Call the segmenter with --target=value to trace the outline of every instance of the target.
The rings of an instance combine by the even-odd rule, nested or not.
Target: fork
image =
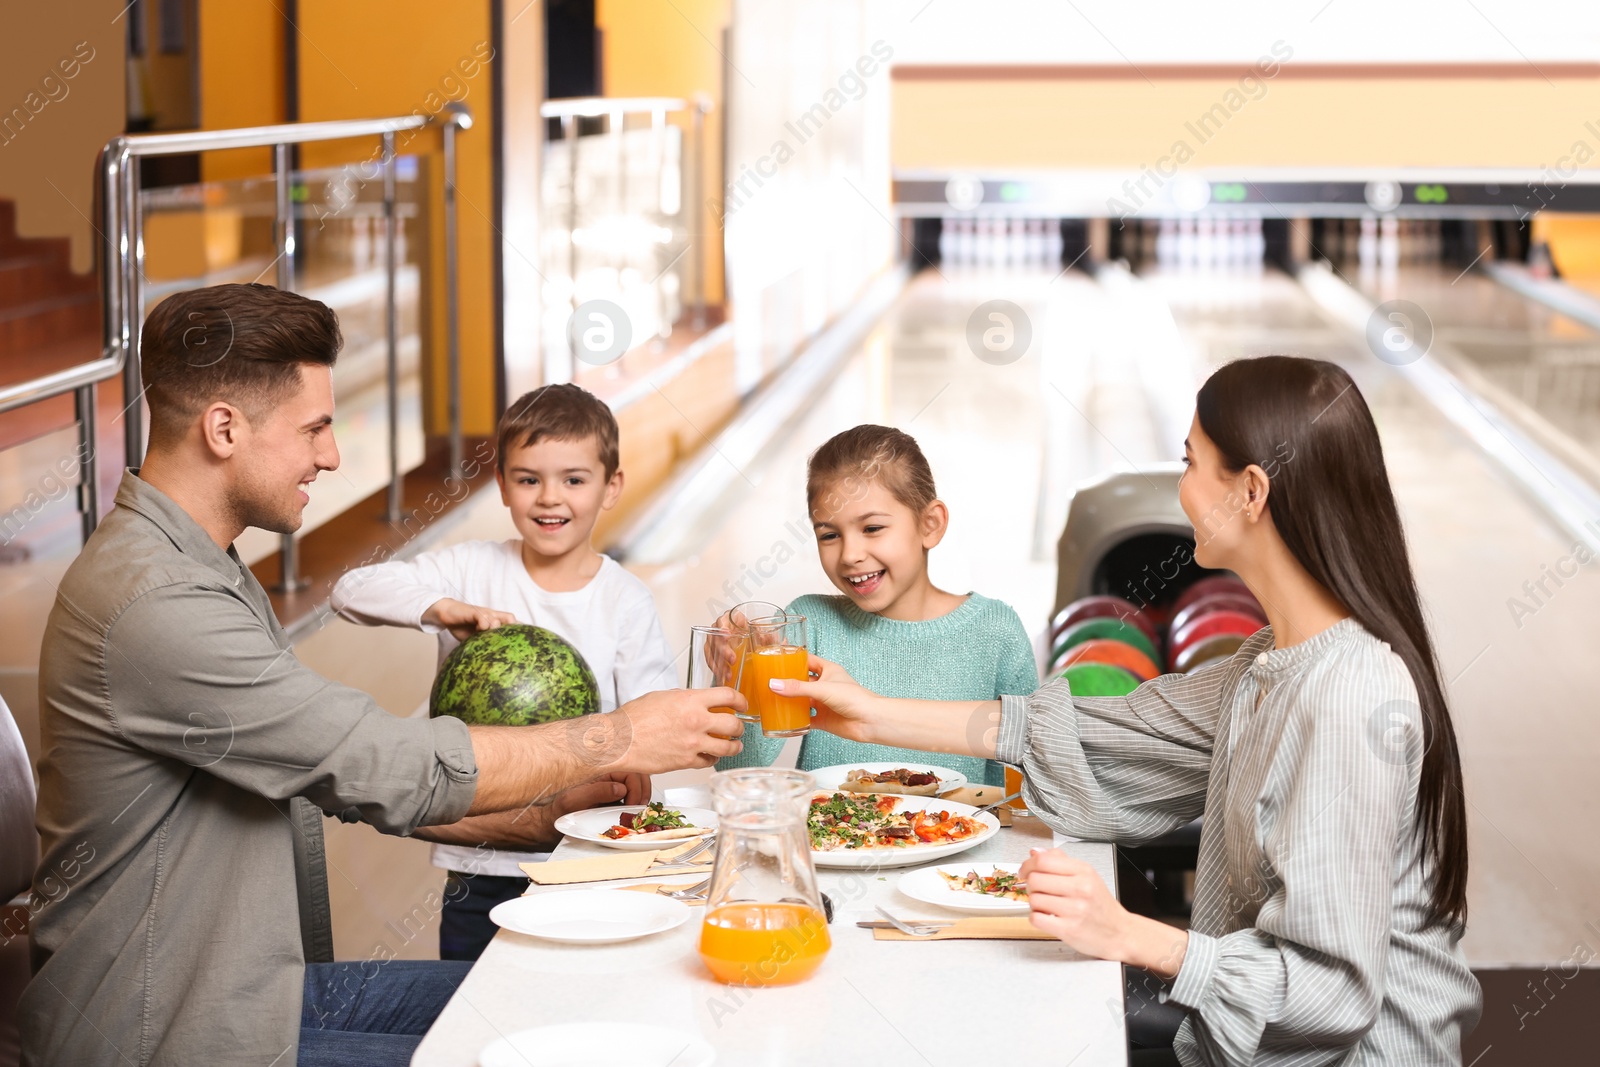
[[[674,890],[664,886],[657,889],[656,893],[678,900],[688,900],[704,897],[712,879],[709,876],[700,882],[688,887]]]
[[[670,862],[675,864],[682,863],[695,858],[714,845],[716,841],[716,834],[713,832],[708,834],[689,850],[677,856],[672,857]]]
[[[939,931],[950,924],[944,923],[909,923],[893,915],[881,906],[877,906],[876,911],[901,932],[909,936],[920,937],[928,936]]]

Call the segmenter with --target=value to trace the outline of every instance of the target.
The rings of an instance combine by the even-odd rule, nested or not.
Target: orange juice
[[[747,702],[747,711],[740,717],[751,721],[760,722],[758,698],[754,673],[750,668],[750,654],[747,650],[740,653],[742,658],[738,689]]]
[[[746,695],[754,712],[758,714],[765,736],[795,736],[807,732],[810,726],[809,699],[782,695],[771,690],[769,682],[774,679],[807,680],[808,651],[803,647],[772,645],[751,649],[744,672],[752,684]]]
[[[752,986],[788,985],[805,980],[817,969],[831,945],[825,918],[817,909],[801,904],[779,903],[742,903],[719,906],[705,917],[700,944],[701,957],[715,978],[723,983]]]

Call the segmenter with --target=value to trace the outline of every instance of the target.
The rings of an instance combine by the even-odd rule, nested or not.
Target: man
[[[70,869],[74,880],[32,922],[34,978],[20,1001],[25,1063],[39,1064],[360,1063],[403,1063],[466,970],[462,964],[399,961],[333,970],[331,954],[321,823],[323,812],[402,836],[432,826],[441,838],[524,840],[548,831],[548,812],[639,794],[642,774],[709,765],[740,746],[717,731],[732,690],[655,693],[602,716],[526,728],[469,727],[456,719],[402,720],[298,663],[260,585],[231,547],[247,525],[287,534],[297,529],[315,476],[336,468],[331,370],[342,341],[335,315],[322,303],[260,285],[226,285],[171,295],[149,315],[141,337],[151,440],[143,469],[125,473],[116,504],[63,578],[46,629],[40,667],[42,752],[38,819],[44,850],[37,879]]]

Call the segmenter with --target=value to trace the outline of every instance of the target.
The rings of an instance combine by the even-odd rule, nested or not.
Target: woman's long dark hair
[[[1305,570],[1337,599],[1365,629],[1391,647],[1409,670],[1419,697],[1424,734],[1419,793],[1419,820],[1425,859],[1432,864],[1431,919],[1434,923],[1466,921],[1467,845],[1465,802],[1457,745],[1436,657],[1422,611],[1376,427],[1361,393],[1347,372],[1327,361],[1281,356],[1238,360],[1217,370],[1198,392],[1196,413],[1202,430],[1219,449],[1224,466],[1235,473],[1254,463],[1269,473],[1269,514],[1290,552]]]

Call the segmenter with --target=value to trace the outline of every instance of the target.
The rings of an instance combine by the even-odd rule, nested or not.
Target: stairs
[[[99,286],[95,273],[80,275],[72,272],[67,238],[25,238],[17,235],[15,203],[0,199],[0,384],[10,385],[99,358],[102,344]],[[69,457],[76,446],[74,397],[68,394],[0,415],[0,453],[29,445],[26,458],[0,463],[0,508],[9,508],[26,500],[48,468]],[[103,511],[121,476],[122,390],[120,379],[100,383],[97,394],[98,442]],[[27,540],[62,536],[60,521],[30,530]],[[26,544],[7,544],[0,561],[14,561],[27,557]],[[68,534],[76,535],[76,522],[66,524]],[[40,440],[58,434],[61,442]]]

